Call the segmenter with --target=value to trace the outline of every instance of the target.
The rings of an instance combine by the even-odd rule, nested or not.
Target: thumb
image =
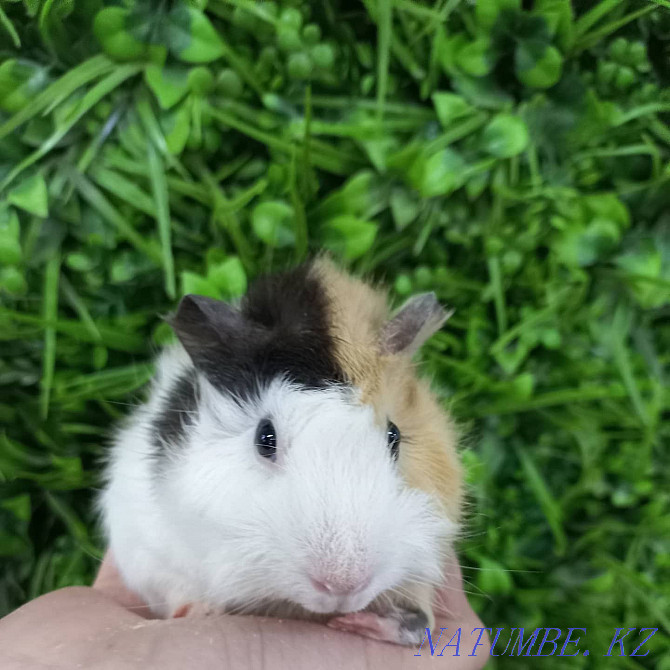
[[[484,667],[489,658],[490,644],[490,637],[480,618],[470,605],[463,590],[462,573],[456,556],[453,552],[448,558],[444,569],[445,579],[441,587],[437,590],[434,600],[434,611],[436,618],[436,628],[444,629],[450,641],[455,636],[458,641],[456,649],[459,655],[451,658],[452,667],[470,670],[478,670]]]
[[[145,618],[154,618],[149,608],[136,593],[127,588],[116,566],[112,554],[108,551],[105,556],[101,565],[99,571],[93,584],[93,588],[101,592],[127,609],[136,614]]]

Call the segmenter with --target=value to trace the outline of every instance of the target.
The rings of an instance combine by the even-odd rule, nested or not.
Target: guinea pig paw
[[[172,615],[172,618],[201,618],[210,616],[215,614],[215,610],[205,603],[200,603],[197,602],[193,603],[189,603],[182,605],[175,610]]]
[[[327,622],[328,626],[337,630],[356,634],[373,639],[406,646],[415,646],[421,643],[429,624],[427,616],[421,611],[398,610],[383,616],[372,612],[362,611],[348,614],[334,618]]]

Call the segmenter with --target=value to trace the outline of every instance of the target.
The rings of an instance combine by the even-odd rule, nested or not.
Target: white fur
[[[173,383],[192,364],[180,346],[167,350],[159,361],[159,372],[149,400],[117,436],[107,471],[108,482],[100,500],[111,551],[128,586],[140,594],[158,615],[169,616],[181,605],[198,602],[225,609],[255,610],[278,600],[298,604],[313,612],[355,611],[363,608],[382,592],[407,583],[439,581],[443,544],[455,531],[455,526],[437,514],[429,495],[406,487],[387,449],[385,428],[376,424],[372,408],[357,401],[354,391],[338,388],[307,391],[276,379],[254,404],[239,403],[219,393],[200,375],[201,396],[198,417],[186,443],[170,451],[168,461],[157,460],[151,440],[151,423]],[[255,429],[264,418],[270,418],[277,431],[277,459],[274,463],[259,456],[254,445]],[[370,582],[359,594],[340,596],[317,591],[309,577],[341,584]]]

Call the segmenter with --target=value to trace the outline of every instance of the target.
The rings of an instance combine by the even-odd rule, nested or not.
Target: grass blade
[[[110,223],[138,250],[157,263],[161,263],[161,256],[151,244],[129,224],[126,220],[91,182],[81,175],[76,175],[74,179],[76,188],[85,200],[105,219]]]
[[[119,67],[87,92],[63,126],[55,131],[41,146],[12,169],[0,185],[0,188],[4,188],[10,183],[22,172],[31,165],[50,152],[83,116],[102,99],[127,79],[141,71],[141,66],[132,64]]]
[[[146,339],[138,334],[119,328],[95,324],[100,336],[100,340],[91,331],[88,326],[76,320],[62,319],[45,319],[41,316],[4,309],[0,307],[0,317],[10,320],[33,325],[37,328],[53,328],[57,333],[61,333],[78,341],[86,343],[102,344],[110,349],[130,353],[144,353],[147,347]]]
[[[152,190],[154,199],[162,252],[162,261],[165,278],[165,289],[168,296],[173,300],[176,296],[176,285],[174,265],[171,243],[171,222],[169,209],[168,192],[163,163],[157,149],[151,141],[147,148]]]
[[[551,529],[556,543],[556,553],[560,556],[564,555],[567,545],[567,540],[562,521],[562,508],[554,497],[536,466],[524,448],[515,443],[515,449],[520,459],[526,478],[527,483],[537,499]]]
[[[621,4],[621,0],[603,0],[597,4],[582,15],[575,23],[575,35],[578,37],[584,34],[602,18],[615,9]]]
[[[628,392],[632,404],[642,423],[647,427],[651,423],[643,400],[636,381],[628,349],[626,345],[630,332],[632,315],[631,310],[621,303],[615,311],[611,327],[611,345],[614,358],[623,382]]]
[[[31,102],[0,126],[0,140],[37,115],[54,107],[84,85],[118,67],[104,55],[97,55],[72,69],[36,96]]]
[[[615,32],[629,23],[648,14],[653,11],[657,11],[657,8],[652,4],[635,11],[617,20],[611,22],[602,27],[584,35],[576,44],[574,51],[578,53],[593,46],[605,37]]]
[[[387,93],[390,50],[392,35],[392,22],[393,0],[378,0],[377,5],[378,52],[377,61],[377,110],[379,129],[380,133],[383,132],[384,107]]]
[[[60,280],[60,287],[66,299],[72,306],[79,316],[83,324],[88,330],[92,337],[97,341],[101,342],[102,338],[101,334],[92,318],[88,309],[84,301],[78,295],[65,275],[61,275]]]
[[[56,332],[52,326],[47,325],[45,328],[41,387],[40,392],[40,407],[42,419],[46,419],[48,415],[50,396],[54,375],[56,352]],[[45,269],[43,293],[43,317],[46,322],[52,322],[57,320],[60,262],[60,252],[57,252],[48,262]]]
[[[98,372],[85,375],[80,375],[73,379],[54,386],[54,398],[64,405],[74,402],[93,399],[103,395],[108,398],[114,395],[126,395],[143,387],[151,378],[154,372],[153,364],[132,364],[124,367],[108,369]]]
[[[7,16],[1,5],[0,8],[0,25],[4,27],[6,31],[10,36],[14,45],[18,50],[21,46],[21,41],[19,36],[14,26],[11,21]]]
[[[97,166],[90,171],[90,177],[95,183],[121,200],[136,208],[149,216],[153,217],[157,217],[157,211],[154,200],[141,188],[137,186],[136,181],[132,181],[115,171],[103,167]]]

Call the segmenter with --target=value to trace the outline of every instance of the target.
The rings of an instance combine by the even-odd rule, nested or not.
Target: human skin
[[[478,637],[482,623],[469,605],[463,591],[460,570],[455,562],[448,566],[446,582],[438,593],[435,604],[436,626],[433,637],[436,655],[461,627],[461,641],[457,656],[453,647],[446,649],[442,657],[431,657],[427,640],[419,650],[377,641],[310,622],[246,616],[219,615],[202,618],[189,617],[164,620],[148,618],[150,614],[139,598],[123,586],[112,559],[109,555],[103,563],[93,587],[69,587],[42,596],[26,604],[0,621],[0,656],[3,670],[48,670],[80,668],[88,670],[181,670],[189,668],[225,670],[229,668],[244,670],[341,670],[394,670],[429,667],[445,670],[479,670],[488,660],[488,636],[484,634],[474,656],[469,656]],[[446,628],[439,642],[440,628]]]

